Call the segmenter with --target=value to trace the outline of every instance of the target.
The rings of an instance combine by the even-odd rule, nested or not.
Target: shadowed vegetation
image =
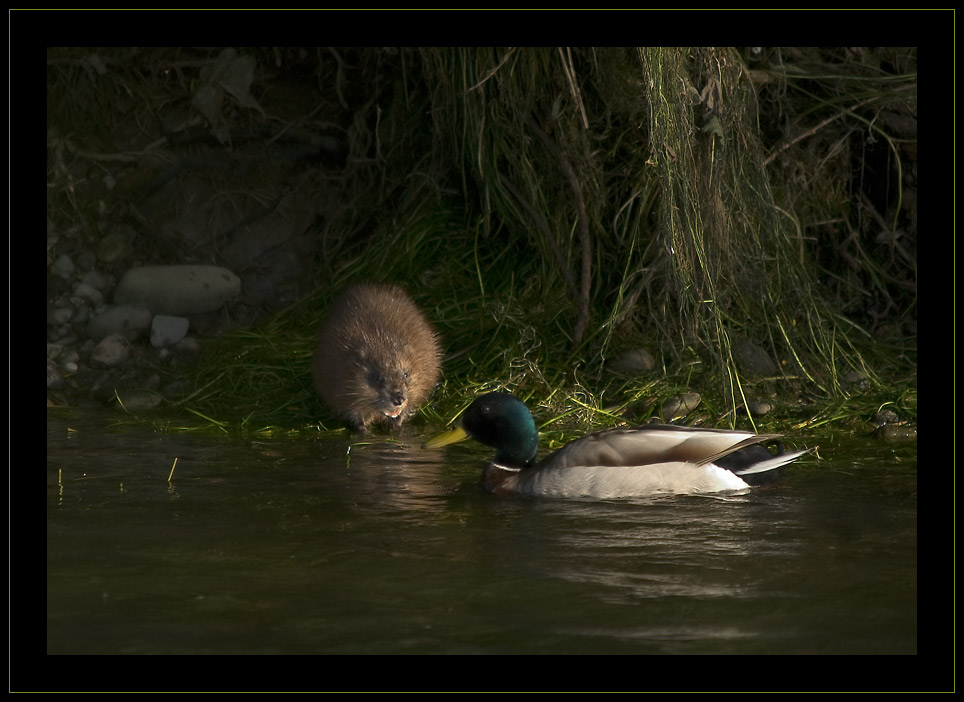
[[[507,388],[527,400],[540,420],[564,419],[560,426],[609,424],[659,415],[666,400],[695,390],[702,400],[686,421],[746,425],[745,404],[761,398],[772,402],[780,428],[849,422],[856,427],[884,405],[898,408],[902,418],[916,418],[916,49],[545,48],[320,51],[291,71],[309,71],[352,109],[343,121],[345,156],[337,177],[341,204],[318,232],[309,278],[315,290],[257,327],[229,333],[205,344],[192,391],[172,404],[232,431],[295,431],[338,428],[311,389],[310,355],[324,310],[343,287],[361,279],[405,286],[441,333],[446,354],[442,382],[419,420],[435,428],[448,423],[482,390]],[[619,369],[628,352],[652,359],[651,365]]]

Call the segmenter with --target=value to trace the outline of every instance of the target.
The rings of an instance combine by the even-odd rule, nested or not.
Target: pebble
[[[767,400],[755,400],[749,402],[747,405],[748,412],[751,416],[758,417],[764,416],[773,410],[773,404]]]
[[[81,277],[81,283],[94,288],[103,293],[107,291],[111,283],[110,277],[96,270],[89,270]]]
[[[880,427],[889,424],[893,424],[899,421],[898,415],[892,410],[886,409],[879,411],[872,416],[871,420],[876,426]]]
[[[86,283],[81,282],[76,285],[73,292],[74,296],[94,306],[102,304],[104,297],[101,291],[94,287]]]
[[[74,314],[75,310],[65,304],[64,306],[56,307],[52,312],[50,318],[54,324],[58,326],[63,325],[70,321]]]
[[[129,305],[122,305],[108,308],[90,320],[86,332],[87,336],[96,341],[115,333],[122,333],[131,340],[135,340],[150,328],[152,317],[149,311],[143,308]]]
[[[119,405],[128,412],[133,412],[154,409],[161,404],[162,398],[157,394],[149,390],[141,389],[125,389],[117,391],[116,398]]]
[[[861,391],[870,389],[870,384],[867,378],[862,372],[855,370],[847,372],[843,375],[842,379],[845,386],[850,386],[850,390],[856,390]]]
[[[199,341],[193,337],[186,337],[176,344],[175,348],[177,351],[194,354],[199,352],[201,347]]]
[[[113,403],[119,395],[127,409],[149,409],[163,402],[157,392],[160,378],[146,379],[137,371],[139,357],[149,364],[163,361],[173,353],[183,354],[186,358],[196,357],[200,347],[199,340],[186,336],[192,324],[204,316],[197,310],[213,316],[227,301],[241,293],[241,281],[232,271],[214,266],[157,266],[130,269],[121,278],[127,282],[120,287],[114,274],[97,269],[102,263],[117,261],[130,254],[132,238],[129,233],[119,232],[101,238],[96,250],[84,250],[56,256],[49,253],[58,238],[48,239],[47,276],[47,392],[57,395],[64,393],[78,401],[78,394],[99,403]],[[148,337],[155,354],[134,353]],[[144,304],[130,304],[125,300],[140,296],[156,309]],[[48,406],[64,404],[62,399],[48,397]],[[188,311],[177,314],[169,313],[171,309]]]
[[[97,261],[96,255],[91,251],[83,251],[77,256],[76,265],[79,270],[90,272],[92,271],[96,265]]]
[[[778,374],[778,368],[768,352],[753,342],[746,339],[737,338],[732,341],[731,348],[734,360],[738,368],[741,372],[750,376],[769,376]]]
[[[189,326],[189,320],[183,317],[177,317],[158,314],[153,319],[150,338],[152,346],[156,348],[162,348],[172,346],[180,342],[186,336]]]
[[[699,393],[694,392],[690,392],[682,395],[674,396],[667,399],[662,405],[660,410],[660,414],[664,422],[669,422],[673,420],[684,416],[698,407],[701,402],[701,397]]]
[[[115,333],[104,338],[92,349],[90,360],[92,365],[104,367],[114,367],[126,361],[130,358],[132,350],[130,341],[123,334]]]
[[[50,272],[64,279],[68,278],[75,272],[75,266],[70,256],[65,254],[58,257],[49,267]]]
[[[130,242],[131,236],[125,232],[114,232],[103,237],[98,244],[96,254],[98,259],[106,263],[113,263],[129,256],[133,247]]]
[[[607,368],[612,372],[618,374],[633,377],[648,372],[654,369],[656,365],[655,358],[645,349],[637,348],[623,351],[610,361]]]
[[[47,389],[54,390],[60,389],[64,387],[64,378],[62,373],[56,362],[49,360],[47,362]]]
[[[888,443],[895,442],[915,441],[917,438],[917,431],[916,426],[901,424],[886,424],[881,426],[875,431],[875,435],[881,440]]]

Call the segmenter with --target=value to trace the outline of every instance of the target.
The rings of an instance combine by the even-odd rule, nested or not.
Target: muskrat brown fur
[[[439,377],[441,353],[437,335],[418,307],[399,286],[383,284],[357,284],[348,288],[335,302],[319,334],[313,360],[314,387],[331,409],[362,431],[377,423],[387,423],[395,430],[427,400]]]

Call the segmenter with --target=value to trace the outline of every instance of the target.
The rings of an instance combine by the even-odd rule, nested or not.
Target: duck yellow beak
[[[423,444],[423,448],[440,448],[463,440],[468,438],[468,434],[460,426],[433,437]]]

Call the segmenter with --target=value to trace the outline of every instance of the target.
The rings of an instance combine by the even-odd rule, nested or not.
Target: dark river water
[[[590,502],[496,498],[481,491],[477,480],[489,450],[469,442],[438,450],[421,449],[422,435],[375,439],[303,437],[256,440],[166,433],[47,411],[47,654],[913,654],[917,652],[917,444],[885,445],[870,439],[820,439],[819,456],[796,463],[778,483],[741,495],[663,497],[642,502]]]

